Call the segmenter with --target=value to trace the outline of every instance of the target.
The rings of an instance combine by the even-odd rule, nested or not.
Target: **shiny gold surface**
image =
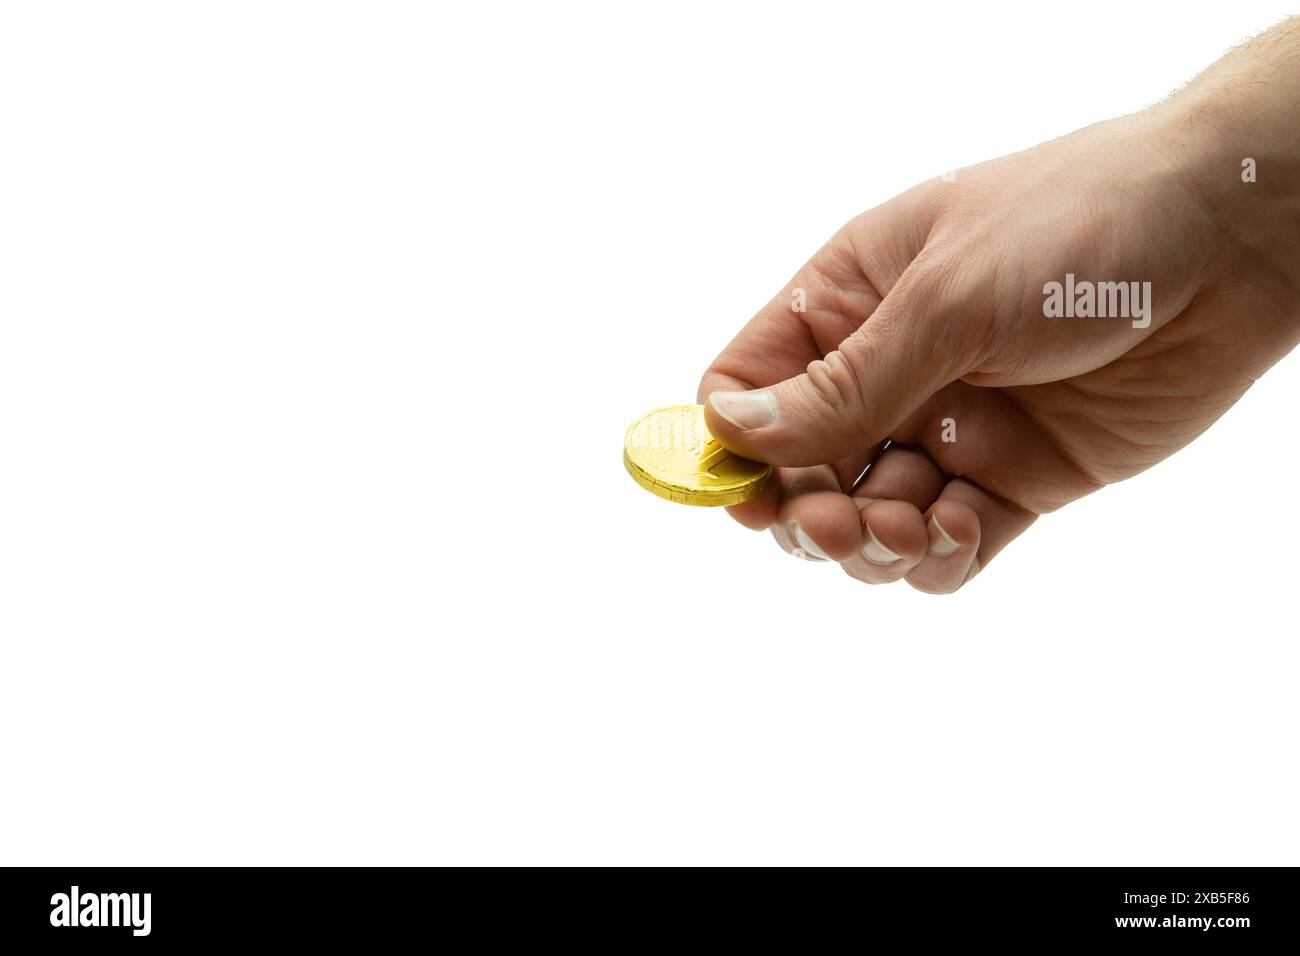
[[[708,432],[702,405],[683,405],[657,409],[644,415],[629,427],[625,436],[624,465],[637,483],[658,496],[679,503],[700,506],[718,506],[738,504],[755,496],[763,488],[771,473],[771,466],[739,457],[731,453]]]

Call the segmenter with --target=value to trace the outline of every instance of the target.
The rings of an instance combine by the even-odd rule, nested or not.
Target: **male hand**
[[[1225,59],[1176,98],[1142,113],[1093,126],[1038,147],[927,182],[846,224],[710,365],[698,389],[712,433],[739,454],[781,466],[761,497],[728,510],[746,527],[771,530],[782,547],[801,556],[840,562],[847,573],[870,584],[905,579],[920,590],[944,594],[962,586],[1040,515],[1152,466],[1199,436],[1300,339],[1300,148],[1294,128],[1300,105],[1300,44],[1286,24]],[[1087,311],[1085,284],[1101,285],[1088,317],[1049,316],[1065,309]],[[1270,85],[1242,82],[1271,69]],[[1248,157],[1259,181],[1244,180]]]

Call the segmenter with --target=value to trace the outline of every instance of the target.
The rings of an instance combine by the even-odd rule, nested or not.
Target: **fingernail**
[[[830,556],[811,539],[796,522],[791,522],[790,529],[794,540],[797,546],[794,551],[795,555],[802,558],[810,556],[814,559],[831,560]]]
[[[861,550],[864,557],[872,563],[879,565],[888,565],[900,560],[901,556],[893,552],[881,544],[872,532],[869,526],[864,523],[864,527],[868,536],[868,540]]]
[[[748,391],[719,391],[711,393],[708,400],[716,413],[738,428],[745,430],[758,429],[772,424],[777,418],[777,409],[774,395],[767,389]]]
[[[929,524],[929,553],[936,556],[943,557],[949,556],[960,550],[961,545],[946,532],[937,520],[937,516],[932,515]]]

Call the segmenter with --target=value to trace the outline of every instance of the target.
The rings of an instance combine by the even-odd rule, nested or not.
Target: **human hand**
[[[1300,80],[1273,84],[1270,102],[1242,101],[1240,74],[1262,59],[1257,49],[1249,63],[1230,57],[1173,101],[914,188],[848,223],[737,336],[708,368],[698,389],[712,433],[739,454],[781,466],[761,497],[728,510],[747,527],[771,530],[786,551],[840,562],[847,573],[870,584],[905,579],[920,590],[945,594],[962,586],[1040,515],[1152,466],[1199,436],[1300,339],[1300,150],[1280,117],[1296,116]],[[1125,313],[1108,317],[1048,317],[1068,289],[1101,288],[1092,310]],[[1270,170],[1270,182],[1242,182],[1244,156]],[[1275,59],[1295,63],[1295,42],[1286,35]]]

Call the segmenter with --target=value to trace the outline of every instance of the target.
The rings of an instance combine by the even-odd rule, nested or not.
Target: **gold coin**
[[[644,415],[628,428],[625,436],[624,463],[627,470],[640,485],[658,496],[680,503],[701,506],[718,506],[739,504],[757,495],[770,477],[772,466],[739,457],[726,449],[707,429],[702,405],[683,405],[657,409]]]

